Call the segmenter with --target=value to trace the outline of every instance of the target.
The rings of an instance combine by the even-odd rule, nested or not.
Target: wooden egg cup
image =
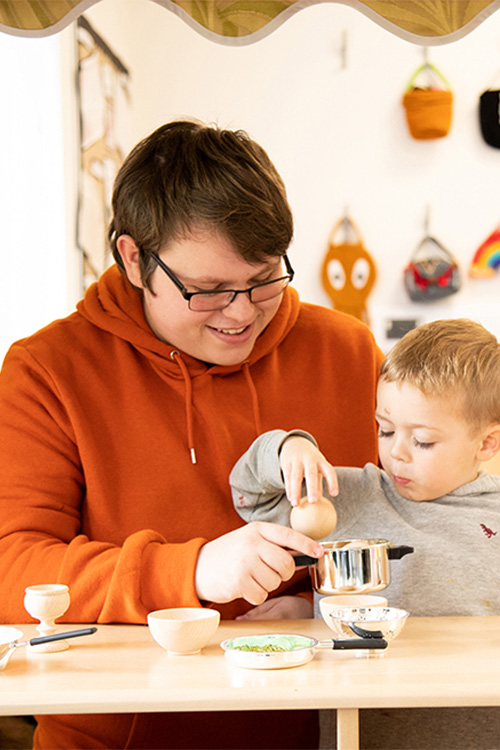
[[[69,586],[62,584],[42,584],[30,586],[25,589],[24,606],[27,612],[34,618],[40,620],[40,624],[36,628],[41,636],[51,635],[56,632],[55,620],[66,612],[70,604]],[[65,650],[70,646],[65,639],[27,647],[30,652],[55,652]]]

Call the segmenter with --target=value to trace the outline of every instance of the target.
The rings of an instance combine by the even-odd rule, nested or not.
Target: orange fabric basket
[[[411,135],[416,139],[434,139],[446,136],[450,130],[452,117],[452,105],[453,99],[452,92],[448,90],[439,90],[414,88],[403,96],[403,104],[405,108],[407,121]]]
[[[410,133],[415,139],[424,140],[440,138],[447,135],[451,126],[453,102],[453,95],[445,78],[435,66],[430,63],[424,63],[413,74],[403,97],[403,104]],[[415,85],[416,77],[427,69],[443,82],[446,88],[431,86],[426,88]]]

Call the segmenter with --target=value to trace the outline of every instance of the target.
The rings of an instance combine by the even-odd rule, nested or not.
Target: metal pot
[[[370,636],[365,638],[348,638],[320,640],[304,635],[272,633],[237,637],[225,640],[220,644],[229,662],[238,667],[253,669],[276,669],[300,666],[312,660],[317,649],[351,650],[366,649],[380,650],[387,648],[388,642],[383,638]],[[275,648],[280,650],[257,650],[266,648],[270,649]]]
[[[321,594],[362,593],[375,592],[386,588],[391,581],[389,560],[398,560],[405,555],[413,552],[415,548],[408,546],[393,546],[385,539],[362,539],[358,540],[330,541],[321,543],[326,553],[319,560],[305,555],[295,555],[295,566],[309,565],[311,578],[315,591]]]

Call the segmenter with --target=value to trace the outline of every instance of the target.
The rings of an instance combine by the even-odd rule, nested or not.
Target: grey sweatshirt
[[[414,553],[390,562],[392,582],[383,593],[391,606],[403,607],[413,616],[500,615],[500,477],[481,472],[477,479],[456,489],[448,495],[428,502],[416,502],[402,498],[385,472],[370,463],[363,468],[336,468],[340,494],[333,500],[338,516],[337,526],[329,539],[383,538],[391,543],[414,546]],[[360,712],[360,747],[372,750],[498,750],[500,746],[500,708],[472,708],[364,710]],[[278,430],[261,435],[236,464],[229,478],[236,510],[247,521],[267,521],[289,526],[291,507],[286,496],[279,464],[279,450],[284,439],[291,434],[300,434],[315,442],[311,436],[299,430],[288,433]],[[334,748],[336,744],[335,711],[321,711],[321,748]],[[319,616],[319,595],[315,594],[315,615]],[[324,495],[329,497],[325,486]]]
[[[401,497],[385,472],[370,463],[363,468],[336,468],[340,494],[333,500],[338,516],[337,526],[329,539],[351,539],[380,538],[396,545],[400,544],[414,546],[414,553],[390,562],[391,583],[384,593],[390,604],[408,610],[413,616],[500,615],[500,477],[490,475],[483,471],[477,479],[456,489],[449,495],[425,502],[415,502]],[[291,507],[286,496],[279,464],[279,450],[284,439],[294,433],[314,439],[301,431],[290,433],[277,430],[261,435],[234,467],[230,477],[234,504],[239,514],[247,521],[261,520],[289,526]],[[324,497],[329,497],[325,486]]]

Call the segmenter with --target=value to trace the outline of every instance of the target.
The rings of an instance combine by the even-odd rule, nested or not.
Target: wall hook
[[[343,29],[341,33],[340,55],[341,63],[341,69],[345,70],[347,67],[347,57],[348,37],[348,33],[346,29]]]
[[[430,207],[428,204],[425,210],[424,221],[424,230],[425,236],[429,237],[430,235]]]

